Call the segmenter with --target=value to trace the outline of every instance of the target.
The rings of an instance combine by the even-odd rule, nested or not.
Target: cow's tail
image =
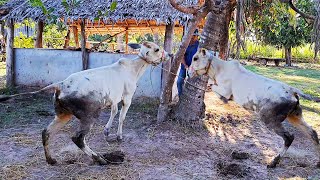
[[[296,94],[305,99],[310,100],[316,102],[320,102],[320,98],[319,97],[315,97],[311,95],[303,93],[302,91],[296,88],[293,88],[293,90]]]
[[[15,97],[27,95],[31,95],[36,94],[47,91],[56,90],[60,88],[60,82],[56,83],[55,83],[47,86],[37,91],[29,92],[22,93],[11,95],[0,95],[0,102],[1,102],[11,99]]]

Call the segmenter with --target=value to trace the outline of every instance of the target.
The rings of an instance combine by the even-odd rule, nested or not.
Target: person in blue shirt
[[[188,47],[187,46],[186,52],[182,61],[180,70],[179,75],[177,82],[177,86],[179,98],[181,96],[184,83],[184,79],[186,78],[187,72],[188,67],[190,66],[192,62],[192,58],[197,51],[199,44],[199,39],[198,41],[199,33],[197,28],[194,32],[194,33]]]

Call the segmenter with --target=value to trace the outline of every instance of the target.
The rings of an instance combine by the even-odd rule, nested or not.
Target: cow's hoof
[[[319,161],[316,166],[318,168],[320,168],[320,161]]]
[[[104,129],[104,134],[107,138],[108,137],[110,133],[109,129]]]
[[[275,157],[269,165],[267,165],[267,168],[274,168],[278,165],[276,164],[279,164],[280,160],[280,156],[279,155]]]
[[[48,158],[47,160],[46,158],[47,163],[51,165],[54,165],[58,162],[56,160],[52,158]]]
[[[117,140],[118,142],[122,142],[123,140],[124,139],[120,136],[117,136]]]
[[[103,159],[104,158],[99,155],[92,155],[92,159],[97,162],[100,164],[98,165],[106,165],[109,163],[107,161]]]
[[[111,134],[106,137],[106,141],[111,142],[116,142],[117,140],[117,136],[115,134]]]

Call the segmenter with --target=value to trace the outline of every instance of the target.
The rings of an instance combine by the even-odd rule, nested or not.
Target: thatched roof
[[[180,21],[180,23],[191,16],[178,11],[173,8],[167,0],[117,0],[117,6],[115,11],[111,12],[107,15],[102,17],[103,21],[113,21],[111,22],[123,21],[126,19],[133,19],[138,21],[143,20],[154,20],[159,23],[168,23],[169,19],[173,21]],[[73,21],[81,18],[88,19],[92,21],[99,16],[98,11],[105,12],[109,10],[112,0],[80,0],[80,4],[72,8],[71,7],[68,13],[63,5],[62,6],[61,0],[42,0],[45,6],[48,10],[52,8],[53,12],[49,15],[59,17],[64,19]],[[3,19],[13,19],[17,22],[20,22],[28,18],[38,21],[39,20],[48,21],[48,16],[44,15],[44,14],[40,7],[32,7],[28,0],[11,0],[2,7],[1,6],[0,11],[4,9],[11,11],[7,14],[3,13]],[[188,4],[195,4],[198,2],[195,0],[183,0]]]

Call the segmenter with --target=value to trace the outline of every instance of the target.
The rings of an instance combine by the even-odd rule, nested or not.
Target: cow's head
[[[173,56],[173,55],[168,53],[162,48],[161,48],[156,44],[152,42],[144,42],[141,44],[129,44],[129,46],[135,49],[136,49],[140,48],[139,57],[144,60],[148,63],[153,65],[157,65],[164,61],[170,60]]]
[[[189,77],[192,77],[200,75],[207,74],[210,67],[213,56],[213,54],[206,49],[202,48],[198,49],[198,50],[193,57],[192,62],[188,70],[188,73]]]

